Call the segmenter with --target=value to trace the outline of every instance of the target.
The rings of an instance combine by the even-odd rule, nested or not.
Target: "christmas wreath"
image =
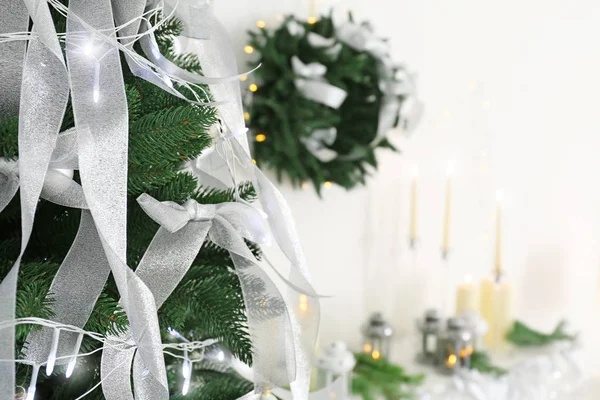
[[[258,31],[251,31],[246,53],[257,53],[261,67],[253,75],[254,82],[250,82],[247,119],[256,144],[254,149],[256,161],[275,170],[280,181],[286,174],[294,186],[306,187],[308,181],[312,181],[317,191],[334,183],[348,189],[364,182],[369,172],[377,167],[375,148],[395,149],[386,137],[391,128],[398,127],[406,134],[412,132],[424,108],[416,98],[414,78],[402,65],[392,64],[387,41],[376,37],[368,24],[355,24],[351,16],[342,24],[334,24],[332,15],[310,22],[301,22],[293,16],[286,17],[281,25],[273,30],[260,23]]]

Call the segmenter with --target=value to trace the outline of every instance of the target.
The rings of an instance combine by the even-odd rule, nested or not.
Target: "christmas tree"
[[[251,183],[242,183],[236,188],[218,190],[201,186],[193,174],[182,171],[182,163],[199,157],[212,143],[211,131],[218,130],[218,113],[214,107],[192,104],[134,76],[124,67],[129,123],[127,265],[135,270],[158,228],[158,224],[148,217],[135,200],[144,192],[158,200],[179,203],[192,199],[201,204],[215,204],[237,200],[252,201],[256,195]],[[166,337],[173,331],[195,340],[214,338],[243,362],[252,364],[252,348],[241,289],[229,252],[206,240],[185,277],[158,311],[161,332]],[[33,233],[22,261],[19,273],[16,318],[37,317],[48,319],[52,317],[52,293],[48,293],[53,278],[77,234],[81,210],[61,206],[41,199],[37,208]],[[40,371],[37,386],[37,399],[75,399],[95,386],[100,381],[100,360],[102,351],[78,359],[76,372],[69,380],[65,376],[65,365],[57,366],[49,377]],[[186,399],[234,399],[250,391],[253,385],[231,371],[227,365],[212,366],[206,364],[195,364],[192,376],[193,382]],[[119,304],[120,296],[112,276],[105,286],[84,329],[106,335],[118,334],[127,330],[129,320]],[[18,193],[0,214],[0,281],[7,275],[19,254],[21,235],[20,201]],[[173,48],[173,39],[183,31],[182,23],[173,19],[160,25],[155,33],[161,53],[182,68],[200,74],[201,68],[197,57],[191,54],[176,55]],[[0,162],[18,160],[18,115],[0,119]],[[175,398],[181,391],[181,360],[166,356],[170,392]],[[40,329],[31,325],[18,325],[16,332],[17,354],[22,356],[27,348],[26,339],[31,329]],[[26,386],[31,374],[31,366],[17,363],[17,385]],[[87,353],[99,348],[102,344],[85,337],[80,351]],[[57,32],[66,32],[66,18],[55,11],[53,15]],[[69,103],[61,131],[74,127],[73,111]],[[101,389],[90,392],[89,398],[103,398]],[[261,254],[258,247],[250,243],[249,247],[257,257]],[[78,172],[74,171],[73,180],[80,182]]]

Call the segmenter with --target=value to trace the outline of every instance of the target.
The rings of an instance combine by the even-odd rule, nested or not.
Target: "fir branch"
[[[11,160],[16,159],[18,155],[18,115],[13,117],[8,117],[0,120],[0,156]]]
[[[185,396],[178,394],[170,397],[174,400],[234,400],[250,392],[253,388],[253,384],[236,374],[230,370],[226,373],[210,370],[194,370],[195,383],[193,384],[198,387],[193,389]]]
[[[476,351],[471,354],[471,368],[485,374],[503,375],[507,373],[507,370],[497,366],[493,365],[489,355],[486,352]]]
[[[413,386],[420,385],[424,379],[424,375],[408,375],[402,367],[391,363],[385,359],[374,360],[370,355],[362,353],[356,353],[355,356],[357,362],[353,372],[352,387],[353,394],[359,395],[365,400],[369,400],[377,398],[381,395],[388,400],[393,400],[410,397],[410,392],[406,392],[406,386]]]
[[[578,335],[567,334],[565,330],[567,324],[566,321],[560,321],[552,333],[547,334],[537,331],[520,321],[515,321],[512,330],[507,335],[507,340],[515,345],[524,347],[531,346],[542,346],[559,341],[575,341]]]

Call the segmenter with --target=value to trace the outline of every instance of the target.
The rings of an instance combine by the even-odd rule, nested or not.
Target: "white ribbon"
[[[336,127],[332,127],[327,129],[318,129],[313,131],[309,137],[301,137],[300,140],[305,146],[309,152],[322,162],[327,162],[331,161],[337,157],[339,153],[327,147],[332,145],[336,141],[337,131]]]
[[[23,0],[33,23],[33,30],[36,34],[29,42],[23,67],[19,116],[19,150],[22,227],[21,251],[13,267],[0,284],[0,324],[14,320],[17,280],[20,263],[32,232],[34,215],[56,141],[66,106],[69,90],[67,73],[61,50],[47,2],[40,2],[32,0]],[[15,377],[14,362],[0,362],[0,399],[14,399]],[[15,330],[14,325],[10,325],[3,329],[0,336],[0,360],[14,360]],[[16,18],[21,21],[22,7],[17,4],[21,0],[10,0],[0,19],[0,25],[11,25],[10,18]],[[18,76],[7,80],[13,84],[18,84]]]
[[[351,22],[347,22],[336,28],[336,37],[342,42],[358,51],[365,51],[380,59],[385,58],[389,52],[389,46],[386,41],[374,35],[374,34],[368,27],[355,24]]]
[[[296,55],[291,58],[292,69],[299,77],[294,82],[297,89],[302,93],[305,98],[328,106],[336,109],[340,107],[347,95],[347,92],[324,81],[324,76],[327,70],[323,64],[317,63],[304,64]]]
[[[324,36],[317,34],[313,32],[309,32],[307,35],[307,39],[310,45],[315,48],[325,48],[333,46],[336,42],[336,38],[332,37],[333,38],[325,38]]]
[[[298,75],[305,78],[312,79],[319,79],[323,78],[327,71],[327,69],[325,65],[318,63],[313,63],[305,64],[296,56],[291,57],[291,63],[293,71]]]
[[[291,36],[300,36],[304,35],[305,31],[305,28],[299,23],[293,19],[291,19],[286,25],[286,27],[288,31]]]

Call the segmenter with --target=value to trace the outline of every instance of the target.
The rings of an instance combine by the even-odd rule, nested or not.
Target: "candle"
[[[470,311],[476,311],[478,307],[477,306],[477,293],[475,285],[472,280],[471,275],[466,275],[464,282],[459,284],[457,288],[456,297],[456,314],[460,315],[465,312]]]
[[[502,274],[502,213],[503,191],[498,190],[496,195],[497,199],[496,218],[496,236],[495,259],[494,270],[496,275],[499,276]]]
[[[452,178],[454,171],[453,165],[449,163],[447,170],[446,198],[445,206],[444,223],[442,245],[442,254],[445,259],[450,249],[450,222],[451,218],[452,196]]]
[[[488,348],[500,348],[505,341],[505,336],[510,329],[514,321],[514,313],[515,301],[514,288],[511,282],[505,279],[498,281],[493,277],[485,277],[481,284],[481,314],[488,324],[488,331],[484,339],[485,343]]]
[[[482,317],[488,322],[488,331],[485,337],[485,343],[490,348],[496,348],[501,346],[505,341],[506,334],[510,329],[514,320],[515,299],[514,288],[511,282],[507,280],[504,275],[502,259],[502,214],[503,192],[498,190],[497,195],[496,224],[496,239],[494,265],[494,271],[493,276],[484,278],[481,284],[481,297],[480,310]]]
[[[411,209],[410,218],[410,231],[409,236],[411,248],[415,246],[417,238],[417,202],[418,180],[418,166],[414,165],[411,172],[412,177],[411,186],[411,201],[410,205]]]

